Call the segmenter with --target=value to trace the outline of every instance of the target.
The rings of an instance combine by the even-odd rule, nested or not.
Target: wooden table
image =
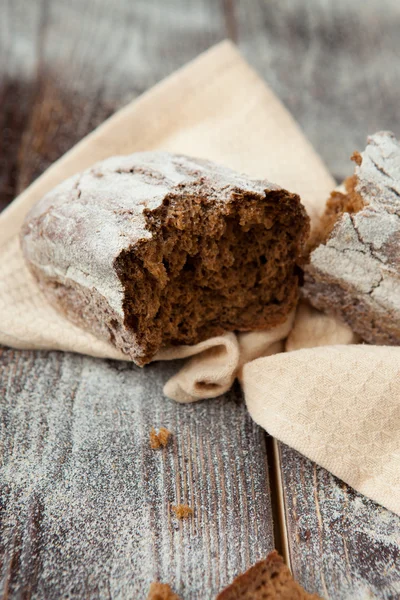
[[[210,599],[235,576],[276,546],[283,553],[298,580],[310,591],[330,599],[400,598],[400,519],[362,496],[288,447],[274,443],[247,415],[238,386],[223,398],[182,407],[162,397],[162,383],[179,367],[178,363],[151,365],[142,370],[131,365],[54,352],[24,352],[2,348],[0,358],[0,598],[85,598],[142,599],[155,578],[170,582],[184,599]],[[400,12],[398,0],[373,1],[317,0],[301,3],[286,0],[116,0],[0,0],[0,206],[4,207],[45,168],[119,107],[219,40],[230,36],[290,109],[339,181],[351,171],[348,157],[355,148],[363,148],[366,133],[385,128],[400,134]],[[148,446],[149,428],[163,425],[175,432],[171,446],[157,453]],[[178,523],[170,507],[181,501],[195,506],[194,519]]]

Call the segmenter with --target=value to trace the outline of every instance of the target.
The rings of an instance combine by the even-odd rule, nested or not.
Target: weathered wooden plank
[[[400,518],[361,495],[326,471],[288,447],[280,443],[281,473],[283,483],[290,562],[294,575],[308,591],[318,592],[325,600],[355,600],[369,598],[378,598],[394,600],[400,597]]]
[[[354,149],[363,147],[366,133],[379,128],[391,128],[399,135],[399,63],[400,39],[397,33],[398,0],[375,0],[368,3],[324,0],[298,4],[285,0],[272,6],[262,0],[225,0],[217,3],[212,0],[137,1],[119,0],[111,4],[105,0],[88,0],[83,8],[81,1],[0,0],[0,204],[5,204],[47,166],[117,108],[227,34],[238,40],[241,49],[290,109],[339,180],[352,170],[347,157]],[[338,575],[327,587],[334,598],[358,596],[339,596],[367,586],[380,597],[379,569],[384,563],[372,560],[371,574],[363,571],[371,531],[357,530],[362,514],[371,520],[381,539],[372,545],[386,557],[386,590],[388,599],[396,568],[390,566],[400,544],[384,542],[393,538],[393,520],[372,504],[361,511],[365,499],[349,500],[347,491],[341,504],[329,499],[338,492],[329,475],[317,481],[318,507],[296,497],[295,479],[284,478],[286,493],[289,532],[295,530],[292,506],[298,501],[298,517],[319,524],[321,513],[326,552],[321,559],[321,546],[302,543],[290,545],[294,572],[308,588],[324,592],[323,584],[306,573],[322,565],[325,578],[327,569]],[[32,471],[32,485],[20,498],[12,497],[24,516],[7,512],[7,541],[13,526],[17,551],[9,556],[6,566],[11,588],[19,581],[27,581],[26,595],[44,593],[53,581],[48,569],[52,563],[67,570],[53,575],[58,586],[72,573],[81,578],[93,549],[87,541],[88,554],[65,550],[55,535],[64,536],[62,525],[56,530],[57,513],[43,506],[40,481],[50,489],[49,477],[58,471],[47,455]],[[184,528],[189,524],[183,523],[154,551],[157,561],[148,560],[145,576],[133,557],[150,556],[148,546],[133,536],[127,557],[108,558],[109,579],[98,578],[102,592],[112,583],[113,597],[124,597],[127,572],[138,569],[140,581],[154,573],[178,580],[179,565],[186,569],[180,581],[190,590],[192,566],[203,551],[208,552],[206,563],[199,563],[204,570],[212,560],[212,546],[223,556],[224,531],[233,524],[223,512],[218,513],[218,529],[207,530],[205,520],[200,530],[206,538],[200,552]],[[22,387],[17,381],[19,369],[25,372],[25,381],[34,384],[27,371],[43,372],[61,398],[60,383],[70,376],[70,395],[82,371],[78,357],[70,357],[63,380],[53,373],[63,373],[57,355],[49,355],[47,373],[45,354],[5,353],[0,364],[12,382],[7,401],[18,404]],[[24,445],[33,445],[40,456],[41,435],[47,442],[47,451],[59,456],[58,446],[65,448],[62,435],[57,445],[46,437],[45,409],[34,409],[24,395],[29,410],[21,421],[17,413],[5,425],[9,445],[17,434],[22,458]],[[199,443],[188,452],[190,442],[176,450],[176,469],[188,458],[193,473],[164,486],[170,503],[176,500],[180,483],[189,490],[195,489],[201,463],[208,468],[215,459],[209,438],[207,450]],[[81,549],[96,527],[118,533],[107,499],[117,499],[111,490],[115,477],[104,478],[105,521],[101,522],[97,503],[89,512],[92,525],[77,547]],[[272,537],[262,512],[256,520],[253,501],[249,501],[249,512],[260,531],[249,536],[249,557],[270,547]],[[352,540],[351,567],[347,568],[345,546],[333,554],[328,524],[330,512],[341,515],[333,528],[338,540],[345,530]],[[42,518],[53,524],[54,559],[43,553]],[[65,479],[65,520],[74,509],[79,493],[79,480],[69,488]],[[216,476],[212,468],[207,492],[198,492],[200,500],[205,496],[214,519]],[[299,474],[304,460],[296,454],[282,456],[283,468]],[[93,471],[82,463],[81,474],[98,491],[94,483],[101,465],[88,458]],[[179,553],[178,536],[196,548],[192,558]],[[163,458],[163,467],[155,468],[152,454],[148,473],[167,474],[171,459]],[[194,422],[183,420],[197,407],[178,407],[183,429]],[[62,406],[56,402],[49,431],[56,429],[51,423],[62,423]],[[257,450],[246,465],[258,469],[265,456]],[[142,487],[150,499],[162,488],[145,481]],[[235,502],[233,491],[221,493],[221,507]],[[222,568],[221,582],[246,564]],[[68,521],[67,537],[71,542],[83,519],[75,525]],[[93,596],[98,575],[94,569],[88,585]],[[224,461],[224,476],[234,479],[235,471]],[[145,523],[159,515],[144,506]],[[207,411],[197,415],[208,423],[215,417]],[[174,558],[168,572],[163,551]],[[95,433],[90,431],[91,411],[87,410],[89,442]],[[28,419],[39,432],[31,439]],[[119,461],[119,469],[129,463],[130,455]],[[210,576],[217,590],[217,568]],[[46,479],[40,475],[42,466],[50,470]],[[313,499],[315,490],[309,481],[308,495]],[[162,415],[163,401],[153,416]],[[161,536],[155,520],[151,530]],[[23,469],[23,459],[11,468]],[[105,545],[105,537],[99,537],[99,546]],[[260,537],[268,540],[258,548]],[[105,465],[110,468],[110,458],[107,454]],[[19,555],[17,548],[27,539]],[[111,420],[109,408],[104,418]],[[26,441],[21,433],[26,425]],[[118,445],[109,444],[115,453]],[[117,426],[110,429],[116,437]],[[238,551],[227,546],[233,555]],[[340,518],[346,527],[342,532]]]
[[[295,117],[338,181],[342,180],[353,171],[349,158],[354,150],[364,148],[367,134],[388,128],[400,136],[400,111],[398,99],[400,92],[400,38],[398,34],[399,14],[399,0],[352,0],[314,0],[306,2],[283,0],[274,3],[263,0],[256,1],[236,0],[239,46],[245,56],[257,69]]]
[[[58,353],[20,352],[3,349],[0,359],[0,507],[0,597],[71,598],[142,598],[150,582],[159,579],[170,582],[185,599],[210,598],[236,575],[273,548],[273,543],[264,434],[248,417],[238,386],[222,399],[189,405],[179,405],[162,397],[162,383],[177,369],[177,363],[160,363],[141,369],[129,364]],[[173,432],[173,439],[165,450],[150,450],[149,433],[152,426],[165,426]],[[194,508],[194,517],[186,521],[177,521],[170,507],[183,501]]]
[[[0,206],[4,206],[54,161],[117,109],[227,35],[226,31],[232,27],[232,19],[225,15],[223,7],[211,0],[193,1],[177,0],[173,3],[121,0],[110,5],[106,0],[89,0],[83,8],[80,0],[53,0],[49,2],[33,0],[27,4],[25,0],[0,0],[1,20],[1,31],[6,32],[0,42],[0,126],[5,134],[1,145],[0,178]],[[26,22],[30,28],[27,33]]]
[[[41,1],[25,3],[23,12],[21,4],[0,0],[0,156],[0,211],[18,194],[18,174],[20,167],[20,149],[24,133],[28,126],[29,116],[35,97],[38,63],[38,42],[40,38],[41,24]]]
[[[8,104],[15,98],[15,85],[21,86],[20,100],[12,104],[14,125],[25,121],[27,98],[33,99],[26,85],[31,85],[33,73],[37,74],[31,122],[25,134],[18,162],[19,182],[16,192],[24,187],[47,166],[113,111],[225,36],[236,38],[244,54],[256,67],[292,112],[339,180],[351,172],[348,157],[354,149],[364,147],[366,133],[384,128],[398,130],[400,117],[397,99],[400,91],[400,62],[394,58],[400,53],[400,41],[397,32],[397,0],[375,0],[369,3],[321,0],[301,5],[285,0],[272,7],[262,0],[253,0],[250,10],[247,0],[225,0],[217,4],[211,0],[193,1],[155,2],[120,0],[111,7],[106,0],[87,1],[83,12],[79,0],[66,3],[60,0],[30,2],[28,18],[25,0],[3,1],[8,10],[2,11],[2,40],[0,47],[9,81]],[[7,181],[1,195],[10,201],[14,187]],[[5,161],[0,169],[0,178],[11,171]],[[18,139],[19,125],[12,128],[12,137]],[[22,23],[30,24],[29,35]]]

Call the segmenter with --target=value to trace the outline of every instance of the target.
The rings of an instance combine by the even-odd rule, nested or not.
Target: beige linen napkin
[[[271,434],[327,469],[357,490],[400,515],[400,447],[399,442],[400,412],[400,347],[365,346],[361,345],[345,346],[336,345],[317,348],[308,348],[256,360],[244,366],[243,383],[247,406],[253,419]]]
[[[8,208],[0,218],[0,343],[20,348],[42,348],[68,350],[103,357],[126,359],[117,350],[66,321],[47,304],[25,267],[18,244],[18,230],[28,209],[58,182],[108,156],[158,148],[211,159],[258,178],[266,178],[300,194],[313,222],[317,220],[334,182],[322,163],[287,112],[266,86],[249,67],[230,43],[224,42],[201,56],[116,114],[53,165]],[[241,378],[250,412],[257,422],[275,436],[325,467],[354,487],[393,511],[400,513],[399,404],[400,349],[368,346],[324,346],[328,344],[350,344],[357,341],[347,327],[303,305],[298,310],[293,329],[293,314],[283,326],[271,331],[237,335],[229,333],[193,346],[166,349],[156,357],[161,360],[192,356],[180,372],[165,385],[166,394],[182,402],[216,396],[228,389],[237,374]],[[294,352],[282,353],[284,340],[290,332],[285,348]]]

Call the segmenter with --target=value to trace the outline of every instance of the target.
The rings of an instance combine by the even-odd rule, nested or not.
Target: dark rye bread
[[[217,596],[216,600],[321,600],[319,596],[315,594],[308,594],[292,577],[291,572],[277,552],[273,551],[268,555],[266,559],[257,563],[237,578]]]
[[[162,347],[180,344],[193,344],[226,331],[264,329],[281,324],[295,305],[298,297],[298,281],[295,265],[308,234],[309,222],[298,196],[266,181],[255,181],[211,162],[163,152],[144,152],[131,155],[110,158],[62,183],[40,201],[26,218],[21,237],[23,252],[29,267],[49,301],[69,319],[101,338],[108,340],[141,366],[150,361]]]
[[[316,308],[340,317],[365,341],[376,344],[400,345],[400,145],[391,132],[380,132],[369,137],[366,151],[352,155],[356,165],[354,176],[347,180],[345,193],[333,192],[313,243],[317,246],[311,253],[305,272],[303,294]]]

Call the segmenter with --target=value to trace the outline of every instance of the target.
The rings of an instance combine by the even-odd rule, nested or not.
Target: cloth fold
[[[17,237],[23,220],[31,206],[60,181],[110,155],[131,153],[139,150],[162,149],[214,160],[256,178],[266,178],[300,195],[313,224],[317,222],[335,182],[288,112],[229,42],[224,42],[211,49],[117,113],[68,152],[21,194],[0,217],[0,344],[19,348],[53,349],[85,353],[93,356],[125,360],[125,356],[110,345],[73,325],[48,305],[25,265]],[[271,331],[240,334],[228,333],[190,347],[167,348],[157,355],[156,360],[190,357],[180,372],[165,384],[165,394],[182,403],[219,395],[229,389],[236,376],[240,378],[251,415],[266,430],[320,464],[369,497],[400,514],[399,400],[400,348],[350,345],[358,341],[347,326],[302,304],[284,324]]]
[[[268,359],[260,358],[245,365],[243,372],[243,387],[249,412],[253,419],[271,434],[313,460],[356,489],[394,512],[400,515],[399,436],[400,412],[400,347],[386,347],[355,345],[340,346],[308,348],[273,356]]]
[[[145,150],[162,149],[210,159],[257,178],[266,178],[300,194],[313,223],[317,220],[322,208],[321,199],[328,195],[334,184],[332,178],[289,114],[262,81],[247,64],[230,42],[223,42],[203,54],[118,112],[80,142],[56,162],[11,204],[0,217],[0,343],[18,348],[54,349],[79,352],[99,357],[127,359],[116,349],[73,325],[55,311],[45,300],[25,265],[19,245],[18,236],[22,222],[30,207],[57,184],[68,177],[111,155],[124,154]],[[163,351],[162,358],[167,358],[168,352]]]
[[[228,333],[222,336],[213,338],[191,347],[180,347],[174,350],[170,349],[158,355],[158,359],[168,359],[193,356],[179,372],[168,381],[164,387],[165,395],[179,402],[185,403],[203,399],[216,397],[228,391],[232,385],[236,377],[241,377],[242,369],[246,363],[256,358],[269,356],[284,350],[284,341],[293,327],[294,315],[294,310],[282,325],[268,331],[258,331],[238,334]]]

